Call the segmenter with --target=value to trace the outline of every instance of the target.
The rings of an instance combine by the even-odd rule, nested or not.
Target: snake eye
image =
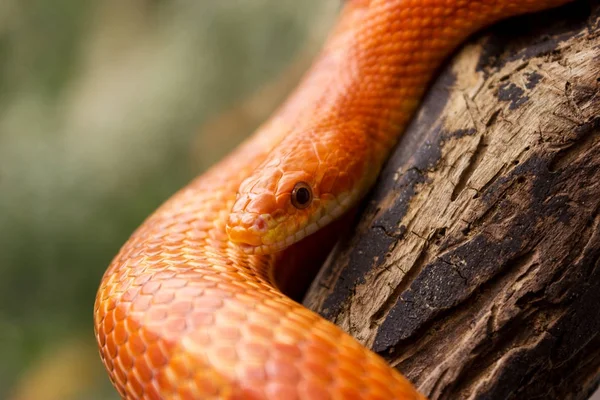
[[[312,193],[311,189],[309,185],[303,182],[298,182],[294,187],[291,194],[291,201],[293,206],[299,209],[303,209],[308,207],[312,201]]]

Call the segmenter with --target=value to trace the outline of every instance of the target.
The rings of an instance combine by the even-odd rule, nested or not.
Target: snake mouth
[[[267,245],[261,245],[255,246],[243,243],[236,243],[237,247],[241,249],[245,253],[249,255],[264,255],[273,254],[284,250],[288,246],[283,242],[276,242],[278,243]]]
[[[273,243],[267,244],[262,243],[255,245],[247,243],[237,242],[238,247],[242,249],[246,254],[259,255],[264,255],[276,253],[284,250],[295,243],[300,241],[325,226],[342,215],[347,209],[351,199],[348,199],[336,207],[327,214],[322,216],[317,220],[313,221],[303,228],[279,241]]]
[[[261,236],[254,227],[250,227],[236,226],[237,227],[227,228],[227,233],[231,241],[241,246],[249,246],[247,247],[260,246],[262,243]]]
[[[241,236],[236,237],[234,229],[228,230],[229,236],[238,248],[242,250],[246,254],[259,256],[277,253],[284,250],[295,243],[300,241],[306,237],[311,235],[323,227],[341,216],[350,206],[359,193],[355,192],[341,197],[338,201],[316,220],[309,222],[306,226],[287,236],[285,238],[272,243],[265,244],[260,235],[250,234],[251,238],[246,238],[248,232],[240,233]],[[243,240],[242,236],[247,239],[252,240]]]
[[[284,250],[288,247],[320,229],[318,223],[314,223],[293,235],[288,235],[285,239],[269,244],[264,244],[254,245],[246,243],[236,243],[239,248],[243,250],[246,254],[257,255],[264,255],[277,253]]]
[[[271,229],[275,229],[277,224],[267,215],[261,215],[251,224],[247,226],[228,227],[227,232],[231,241],[237,248],[250,255],[265,255],[277,253],[298,242],[320,229],[339,217],[347,211],[354,200],[358,197],[359,193],[356,191],[338,197],[335,202],[330,203],[330,206],[322,209],[318,215],[313,221],[309,221],[307,225],[286,236],[282,239],[271,243],[264,243],[265,239],[265,233]]]

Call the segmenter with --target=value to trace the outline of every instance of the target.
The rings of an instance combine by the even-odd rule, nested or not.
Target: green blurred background
[[[133,230],[168,196],[225,154],[271,112],[300,78],[336,16],[339,0],[214,0],[178,1],[156,0],[0,0],[0,399],[116,399],[97,354],[92,328],[92,312],[95,293],[104,269]]]

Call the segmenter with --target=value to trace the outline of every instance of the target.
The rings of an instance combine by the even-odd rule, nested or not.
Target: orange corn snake
[[[423,398],[401,374],[337,327],[282,294],[273,281],[273,270],[284,268],[280,250],[294,251],[295,243],[342,215],[367,192],[412,114],[437,67],[468,35],[502,18],[561,5],[569,0],[348,0],[322,52],[295,92],[259,130],[226,158],[178,192],[143,223],[122,248],[106,272],[97,295],[94,314],[95,331],[102,359],[113,383],[123,398],[240,399],[413,399]]]

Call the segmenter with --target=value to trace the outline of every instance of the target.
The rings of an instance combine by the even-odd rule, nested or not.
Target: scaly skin
[[[104,275],[95,303],[94,324],[101,355],[111,380],[123,398],[173,399],[422,399],[406,379],[340,329],[280,293],[273,282],[273,269],[284,268],[276,251],[283,249],[343,213],[368,190],[417,104],[436,67],[461,41],[478,29],[505,17],[561,5],[569,0],[349,0],[345,6],[337,26],[317,61],[295,93],[265,125],[226,159],[195,180],[159,208],[127,241]],[[315,198],[309,207],[300,210],[290,205],[290,191],[298,181],[309,183]]]

